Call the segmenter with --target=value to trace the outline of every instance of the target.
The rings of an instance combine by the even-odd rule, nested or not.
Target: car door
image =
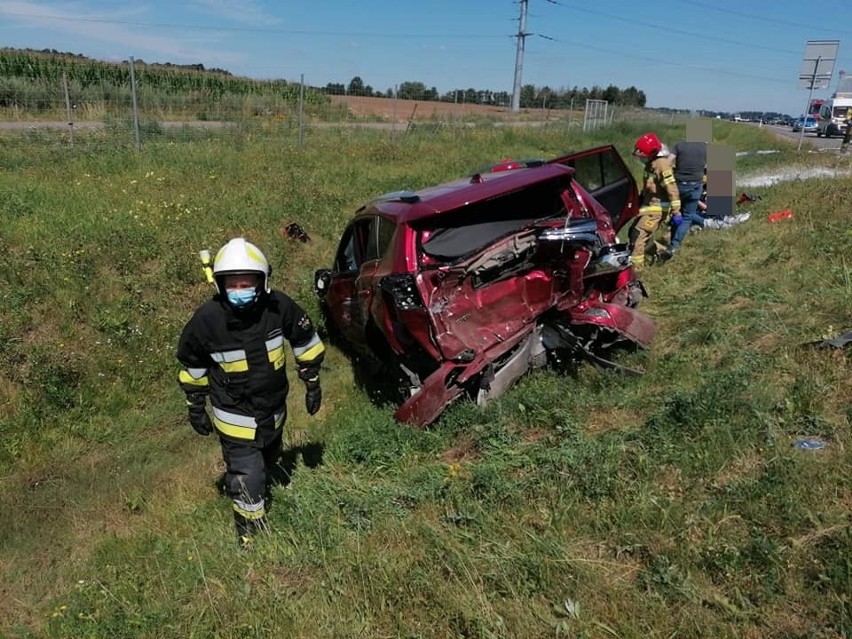
[[[388,254],[396,229],[396,225],[394,221],[381,215],[376,215],[372,219],[367,231],[365,258],[361,268],[361,275],[356,285],[367,315],[380,328],[386,325],[386,312],[381,294],[380,279],[388,273],[390,266],[385,259]]]
[[[574,179],[600,204],[606,209],[610,216],[613,226],[617,231],[638,213],[638,191],[634,177],[616,149],[611,144],[559,157],[548,161],[572,167],[575,172]]]
[[[361,268],[365,261],[369,229],[372,221],[370,217],[354,220],[345,230],[340,241],[333,266],[327,294],[327,306],[335,325],[347,342],[360,349],[366,348],[365,328],[368,308],[363,291],[365,283]]]

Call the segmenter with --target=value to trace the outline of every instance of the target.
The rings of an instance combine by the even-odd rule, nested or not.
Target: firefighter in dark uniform
[[[219,438],[226,468],[225,489],[232,501],[238,538],[244,546],[250,544],[254,534],[265,527],[265,495],[269,473],[280,455],[289,384],[286,372],[285,341],[292,347],[298,377],[306,386],[306,410],[313,416],[321,407],[319,373],[325,349],[305,311],[283,292],[269,288],[270,267],[262,251],[242,238],[235,238],[220,249],[212,264],[216,294],[198,309],[183,329],[176,355],[183,368],[179,374],[180,387],[185,392],[191,427],[201,435],[208,435],[215,430]],[[205,407],[209,398],[212,420]]]
[[[669,158],[669,153],[656,135],[651,132],[637,139],[634,145],[633,156],[644,164],[643,187],[639,212],[628,233],[629,241],[632,246],[632,261],[637,268],[642,268],[645,263],[645,252],[647,244],[659,227],[670,219],[678,224],[682,221],[680,196]]]

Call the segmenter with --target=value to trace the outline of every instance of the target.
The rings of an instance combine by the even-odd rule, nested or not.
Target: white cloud
[[[238,64],[244,61],[245,55],[224,51],[219,48],[195,46],[185,37],[170,37],[160,34],[164,30],[162,26],[147,25],[140,19],[138,11],[132,12],[93,10],[92,6],[84,2],[54,4],[29,0],[0,0],[0,15],[7,24],[12,21],[18,25],[79,38],[74,46],[85,45],[89,50],[98,43],[120,44],[127,53],[123,57],[134,55],[150,62],[195,63],[201,62],[207,66],[221,66]],[[65,48],[69,45],[57,45],[50,48]],[[162,58],[157,60],[151,59],[152,56]]]
[[[263,8],[262,4],[254,0],[194,0],[193,4],[204,11],[208,11],[226,19],[247,24],[262,25],[279,24],[281,20],[272,16]]]

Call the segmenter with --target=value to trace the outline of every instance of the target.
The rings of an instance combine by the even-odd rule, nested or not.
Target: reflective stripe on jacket
[[[680,196],[669,159],[663,157],[659,157],[646,164],[644,178],[644,186],[642,194],[642,206],[663,206],[666,202],[672,210],[680,210]]]
[[[184,327],[179,342],[176,356],[183,367],[179,374],[179,383],[186,396],[188,405],[203,405],[208,396],[213,410],[213,424],[221,435],[240,440],[254,440],[257,428],[279,428],[286,420],[286,402],[289,386],[286,370],[285,342],[289,342],[293,352],[298,376],[304,380],[316,378],[324,356],[325,348],[306,313],[287,295],[279,291],[264,294],[247,310],[236,313],[220,294],[203,304]]]

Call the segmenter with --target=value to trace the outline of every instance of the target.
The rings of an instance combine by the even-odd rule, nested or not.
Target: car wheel
[[[376,403],[381,404],[389,402],[400,405],[412,395],[413,390],[421,385],[421,380],[428,376],[428,372],[424,373],[412,362],[404,364],[403,360],[393,352],[385,337],[372,320],[368,324],[366,330],[367,341],[371,354],[363,358],[359,366],[361,370],[356,371],[357,382]]]
[[[333,316],[328,307],[325,303],[321,303],[320,306],[322,322],[322,326],[319,327],[322,338],[327,338],[330,343],[340,347],[345,344],[345,340],[334,322]]]
[[[821,130],[817,129],[816,134],[818,138],[823,136]],[[827,129],[826,132],[827,134]],[[827,138],[827,135],[826,136]]]

